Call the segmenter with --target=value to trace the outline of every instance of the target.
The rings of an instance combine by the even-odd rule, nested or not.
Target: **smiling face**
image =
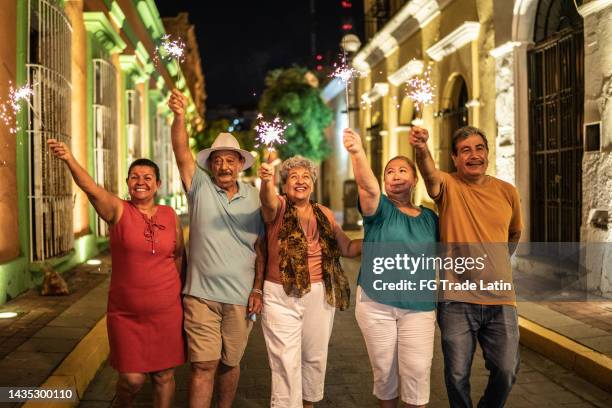
[[[392,196],[410,196],[417,182],[417,177],[413,168],[404,158],[394,158],[386,165],[384,173],[384,184],[387,195]]]
[[[283,188],[288,200],[295,204],[306,202],[310,201],[310,196],[313,191],[314,185],[314,180],[308,168],[301,167],[290,168]]]
[[[225,189],[235,185],[239,174],[242,169],[244,164],[244,160],[241,155],[234,151],[228,150],[222,150],[220,151],[216,151],[212,153],[209,159],[209,167],[215,182],[218,186]]]
[[[157,179],[155,169],[149,166],[141,165],[137,165],[132,167],[128,175],[127,184],[129,193],[132,200],[141,201],[147,201],[153,199],[160,185],[161,181]]]
[[[472,181],[477,181],[485,176],[488,165],[488,149],[483,138],[477,134],[472,134],[456,142],[456,153],[451,154],[459,177]]]

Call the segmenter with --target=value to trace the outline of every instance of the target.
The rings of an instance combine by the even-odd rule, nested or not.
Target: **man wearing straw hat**
[[[231,407],[238,383],[240,372],[239,364],[246,346],[252,322],[247,316],[251,313],[259,313],[261,309],[263,280],[263,258],[256,269],[256,249],[259,254],[259,237],[264,235],[264,227],[260,212],[259,192],[256,188],[238,180],[238,174],[252,165],[255,159],[249,152],[242,150],[236,138],[228,133],[220,133],[210,147],[199,152],[196,161],[190,152],[185,124],[185,97],[178,90],[174,90],[168,104],[175,115],[171,130],[173,148],[183,185],[188,198],[190,223],[188,266],[184,294],[185,329],[188,341],[189,359],[191,363],[190,407],[210,407],[215,376],[218,380],[218,407]]]

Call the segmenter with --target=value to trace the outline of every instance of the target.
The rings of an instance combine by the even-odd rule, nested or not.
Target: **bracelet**
[[[263,296],[263,291],[259,289],[255,288],[253,288],[251,292],[254,293],[256,293]]]

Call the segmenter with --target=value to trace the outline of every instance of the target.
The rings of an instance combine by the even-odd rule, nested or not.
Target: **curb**
[[[28,402],[22,405],[22,407],[33,408],[54,408],[77,407],[89,384],[108,357],[109,353],[109,346],[107,338],[106,314],[77,345],[47,379],[44,383],[40,385],[41,388],[62,389],[66,389],[70,388],[76,391],[76,401]]]
[[[541,354],[565,368],[573,371],[580,376],[608,392],[612,392],[612,359],[606,355],[596,351],[554,331],[546,328],[530,320],[519,316],[520,342],[527,347]]]

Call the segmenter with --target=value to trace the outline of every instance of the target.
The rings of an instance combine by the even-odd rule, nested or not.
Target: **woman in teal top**
[[[417,181],[416,168],[411,160],[400,155],[388,161],[384,171],[384,184],[386,195],[382,194],[378,181],[370,167],[359,135],[350,129],[345,129],[343,137],[345,147],[350,155],[358,188],[360,210],[363,216],[365,231],[362,264],[359,277],[356,301],[356,317],[366,344],[374,378],[374,394],[378,399],[381,407],[396,407],[398,398],[408,407],[419,407],[428,403],[430,391],[430,376],[435,326],[435,292],[431,290],[420,290],[420,282],[435,282],[435,270],[421,267],[428,255],[434,254],[435,244],[438,238],[438,219],[434,212],[424,207],[418,207],[413,204],[412,197]]]

